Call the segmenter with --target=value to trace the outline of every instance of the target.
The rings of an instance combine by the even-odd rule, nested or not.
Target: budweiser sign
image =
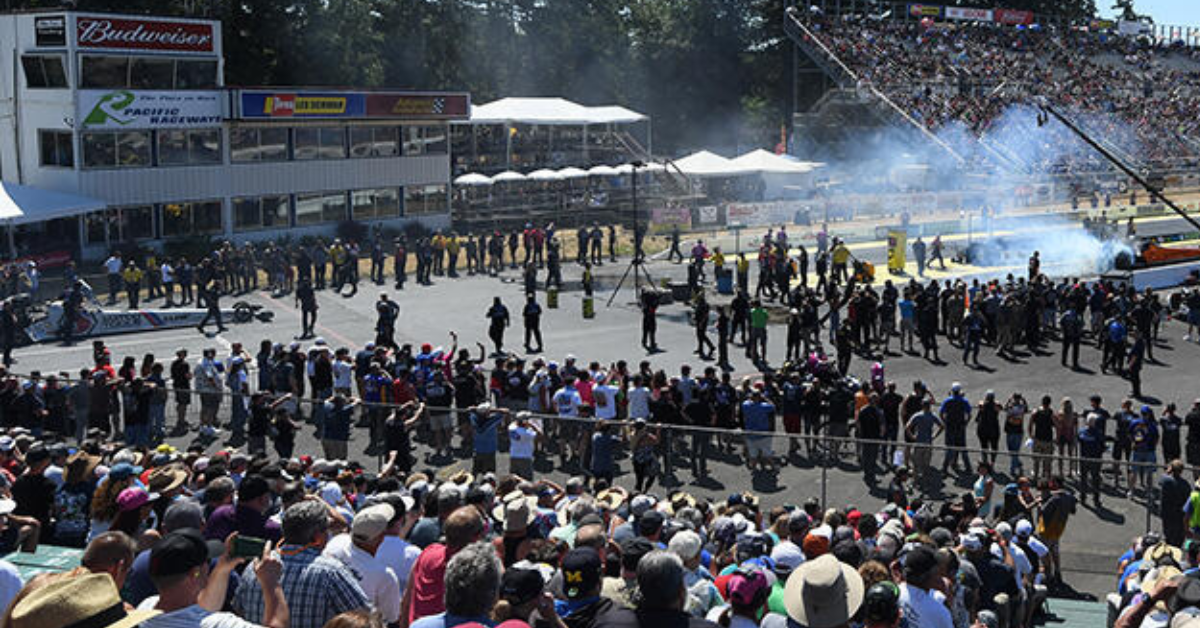
[[[203,22],[179,22],[135,19],[91,18],[79,17],[77,21],[77,42],[79,47],[96,48],[196,52],[214,52],[214,34],[212,24]]]

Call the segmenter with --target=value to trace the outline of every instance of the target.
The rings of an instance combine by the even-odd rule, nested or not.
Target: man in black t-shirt
[[[41,541],[46,542],[52,539],[54,530],[51,524],[51,513],[56,487],[54,482],[44,476],[44,472],[50,463],[50,450],[39,444],[30,448],[25,454],[26,471],[14,482],[11,491],[12,497],[17,507],[12,511],[14,515],[31,517],[39,521]]]

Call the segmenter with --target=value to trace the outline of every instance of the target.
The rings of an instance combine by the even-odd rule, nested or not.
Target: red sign
[[[27,261],[34,261],[40,269],[55,268],[65,266],[73,259],[70,251],[60,250],[48,252],[22,257],[16,260],[17,265],[22,265]]]
[[[463,94],[409,94],[367,93],[366,98],[366,115],[370,117],[425,118],[466,118],[469,114],[469,98]]]
[[[1006,9],[994,9],[994,15],[995,21],[1005,24],[1014,25],[1022,24],[1027,25],[1033,23],[1034,14],[1030,11]]]
[[[135,19],[124,19],[92,17],[78,17],[77,22],[77,45],[86,48],[97,48],[197,52],[214,52],[213,24],[204,22],[181,22]]]

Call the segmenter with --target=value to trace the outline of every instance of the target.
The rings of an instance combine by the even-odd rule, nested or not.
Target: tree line
[[[209,17],[222,20],[227,85],[360,87],[469,91],[476,104],[507,96],[558,96],[589,105],[621,104],[652,116],[655,153],[671,153],[699,147],[772,147],[779,141],[781,126],[790,126],[792,49],[783,31],[783,13],[790,0],[75,0],[77,10]],[[1077,17],[1094,15],[1094,0],[961,0],[963,6],[1002,6]],[[60,8],[64,2],[47,0],[5,0],[10,8]]]

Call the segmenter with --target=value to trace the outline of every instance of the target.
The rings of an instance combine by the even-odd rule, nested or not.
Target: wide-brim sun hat
[[[861,577],[855,569],[840,562],[831,555],[827,554],[802,564],[792,572],[785,586],[784,601],[788,616],[807,628],[834,628],[847,624],[861,606],[864,594],[864,585]]]

